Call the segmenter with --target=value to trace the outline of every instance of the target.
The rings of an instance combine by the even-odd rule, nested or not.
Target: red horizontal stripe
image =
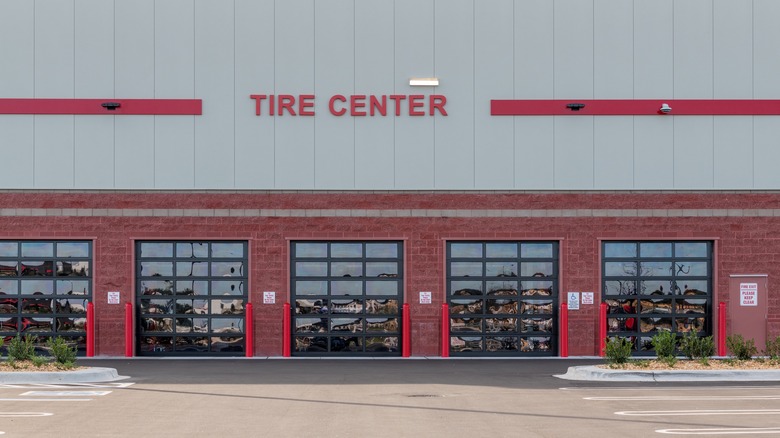
[[[661,115],[660,108],[663,103],[668,104],[672,109],[669,115],[780,115],[780,100],[651,100],[591,100],[569,99],[567,100],[491,100],[491,115],[529,116],[556,115]],[[570,110],[567,105],[573,103],[585,104],[584,108],[577,111]]]
[[[71,115],[202,115],[202,100],[198,99],[124,99],[116,98],[94,99],[59,99],[37,98],[0,98],[0,114],[48,114]],[[115,110],[109,110],[101,105],[109,102],[121,104]]]

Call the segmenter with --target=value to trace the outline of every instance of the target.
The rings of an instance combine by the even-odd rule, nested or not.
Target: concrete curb
[[[780,381],[780,370],[650,370],[646,371],[605,369],[597,366],[576,366],[568,368],[567,373],[554,376],[566,380],[593,381],[647,382],[679,382],[702,381]]]
[[[119,376],[116,369],[112,368],[96,367],[91,367],[87,369],[71,371],[41,372],[0,372],[0,384],[27,384],[32,383],[41,384],[64,383],[79,383],[108,382],[129,378],[126,376]]]

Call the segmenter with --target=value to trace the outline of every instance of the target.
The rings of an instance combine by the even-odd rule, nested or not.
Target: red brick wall
[[[566,291],[596,291],[596,304],[571,312],[569,353],[573,356],[598,354],[597,309],[600,301],[599,270],[599,239],[717,239],[714,302],[726,301],[729,274],[769,274],[769,336],[780,336],[780,294],[773,291],[773,281],[780,273],[780,217],[760,215],[749,209],[759,209],[768,215],[780,205],[780,195],[771,193],[478,193],[154,193],[0,192],[0,239],[95,239],[94,273],[97,355],[124,355],[124,305],[108,305],[106,291],[121,290],[122,303],[133,302],[133,239],[228,239],[249,240],[251,249],[250,299],[255,305],[255,355],[282,355],[282,304],[288,299],[288,241],[298,239],[405,239],[406,271],[406,300],[412,311],[412,355],[438,355],[440,351],[440,309],[444,298],[444,241],[460,239],[545,239],[561,241],[560,290],[563,303]],[[430,217],[323,217],[313,209],[512,210],[566,210],[547,217],[451,217],[439,212]],[[237,216],[111,216],[101,213],[102,209],[285,209],[307,210],[312,217]],[[660,215],[640,214],[631,211],[608,217],[599,212],[608,210],[637,210],[657,209]],[[262,291],[277,291],[277,305],[262,305]],[[433,291],[433,305],[418,304],[417,291]],[[57,215],[57,209],[85,209],[94,211],[77,216]],[[690,217],[678,212],[699,209],[702,216]],[[10,209],[47,209],[15,214]],[[570,214],[575,210],[588,210],[574,218]]]

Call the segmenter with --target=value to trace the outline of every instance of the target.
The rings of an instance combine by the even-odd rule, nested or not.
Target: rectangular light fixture
[[[438,86],[439,82],[438,78],[433,77],[431,78],[411,78],[409,82],[409,86]]]

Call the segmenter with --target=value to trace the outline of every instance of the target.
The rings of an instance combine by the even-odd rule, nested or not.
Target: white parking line
[[[53,413],[39,412],[0,412],[0,417],[4,418],[17,417],[34,417],[53,416]],[[5,432],[0,432],[1,435]]]
[[[568,391],[586,391],[590,392],[615,391],[685,391],[732,390],[776,390],[780,389],[779,385],[774,385],[770,386],[704,386],[700,387],[696,386],[655,387],[651,388],[636,387],[560,387],[559,390]]]
[[[113,391],[29,391],[24,393],[20,394],[20,396],[52,396],[56,397],[65,396],[65,397],[72,396],[103,396],[111,393]]]
[[[759,434],[775,434],[780,433],[780,427],[770,427],[768,428],[720,428],[698,429],[659,429],[654,432],[665,434],[686,435],[714,435]]]
[[[38,402],[47,401],[56,402],[77,401],[91,401],[94,399],[51,399],[29,398],[0,398],[0,401],[15,401],[34,402]]]
[[[41,388],[119,388],[126,388],[134,384],[134,382],[116,383],[107,382],[109,383],[86,383],[40,384],[0,384],[0,388],[30,389]]]
[[[684,416],[733,415],[757,415],[780,414],[780,409],[755,409],[751,410],[678,410],[656,411],[624,411],[614,412],[615,415],[634,416]]]
[[[720,400],[780,400],[780,395],[739,396],[727,396],[645,396],[623,397],[583,397],[584,400],[599,401],[697,401]]]

